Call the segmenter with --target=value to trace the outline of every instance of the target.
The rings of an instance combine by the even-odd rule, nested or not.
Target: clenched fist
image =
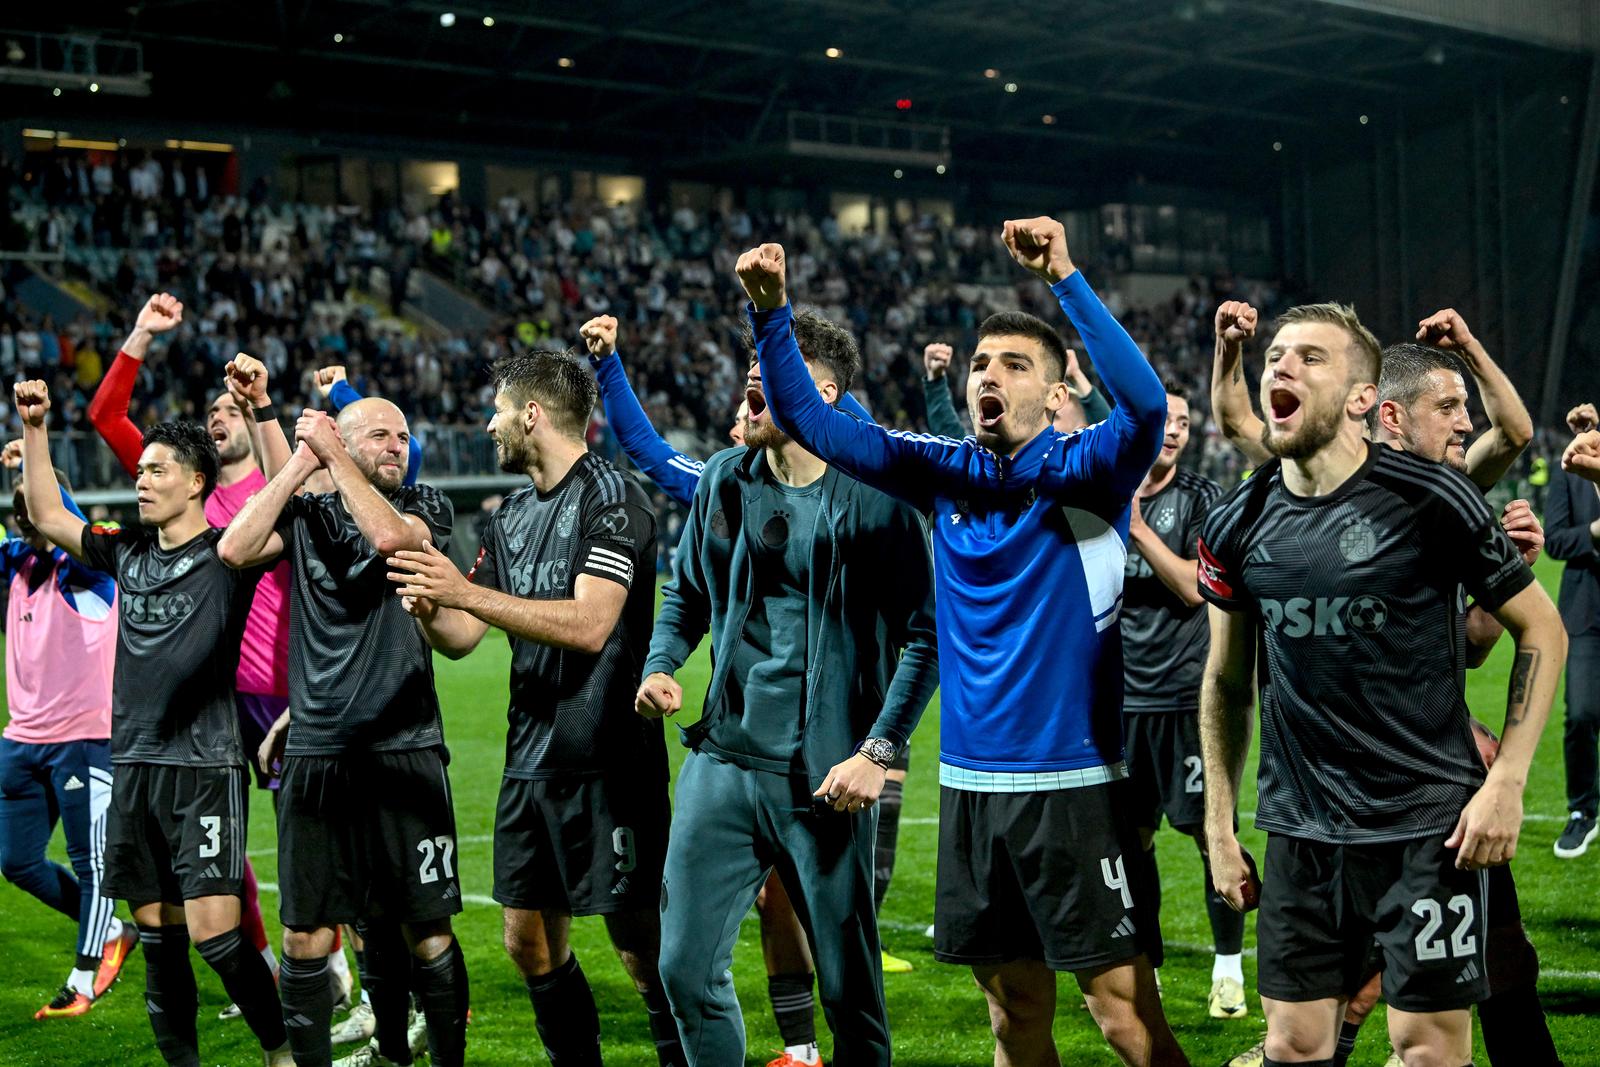
[[[183,316],[183,304],[169,293],[159,293],[151,296],[136,318],[135,328],[152,333],[166,332],[181,324]]]
[[[1002,241],[1015,261],[1042,279],[1052,284],[1068,276],[1076,269],[1070,259],[1063,225],[1057,220],[1042,216],[1024,220],[1008,220],[1003,224]]]
[[[316,387],[320,396],[326,399],[336,383],[347,380],[346,369],[344,365],[331,365],[317,369],[314,380]]]
[[[1457,351],[1463,350],[1473,342],[1474,338],[1460,314],[1454,308],[1445,308],[1420,321],[1416,335],[1418,341],[1444,350]]]
[[[949,369],[953,356],[953,350],[951,346],[943,343],[931,343],[926,346],[923,353],[926,378],[931,381],[936,381],[942,379]]]
[[[682,686],[670,675],[662,672],[655,672],[645,678],[636,696],[636,711],[645,717],[655,719],[672,715],[681,710],[683,698]]]
[[[1544,530],[1528,501],[1523,499],[1511,500],[1505,507],[1501,517],[1502,527],[1517,549],[1525,563],[1532,566],[1537,559],[1545,543]]]
[[[1215,334],[1226,343],[1232,345],[1237,345],[1254,336],[1258,321],[1258,312],[1251,304],[1241,301],[1225,301],[1218,307],[1215,317]]]
[[[1593,403],[1584,403],[1574,407],[1567,414],[1565,423],[1575,436],[1600,427],[1600,414]]]
[[[772,310],[785,305],[786,260],[783,246],[775,243],[767,243],[743,253],[739,258],[735,268],[741,283],[752,303],[760,310]]]
[[[270,402],[267,391],[268,372],[264,363],[257,358],[241,352],[225,366],[226,382],[230,392],[247,403],[249,408],[264,407]]]
[[[1596,483],[1600,483],[1600,430],[1588,430],[1578,435],[1565,451],[1561,461],[1562,469]]]
[[[14,404],[25,425],[29,427],[43,427],[50,403],[47,383],[42,380],[34,379],[16,382],[14,386]]]
[[[602,359],[615,353],[618,330],[618,321],[614,316],[602,315],[589,319],[580,329],[580,335],[584,341],[591,356],[598,359]]]

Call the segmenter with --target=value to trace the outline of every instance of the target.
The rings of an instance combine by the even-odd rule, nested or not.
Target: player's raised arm
[[[1477,383],[1489,427],[1469,448],[1466,455],[1466,475],[1479,487],[1489,489],[1502,477],[1532,440],[1533,428],[1531,417],[1513,384],[1471,332],[1461,315],[1453,307],[1439,311],[1419,322],[1416,337],[1419,342],[1452,352],[1461,358]]]
[[[269,394],[269,372],[261,360],[241,352],[225,366],[225,384],[241,411],[252,416],[249,431],[253,447],[261,463],[264,476],[270,481],[288,463],[292,450],[284,432]]]
[[[957,412],[947,375],[953,356],[952,346],[941,343],[931,343],[925,346],[923,356],[925,373],[922,379],[928,428],[932,433],[955,440],[962,440],[968,433]]]
[[[45,538],[64,549],[75,558],[81,558],[83,532],[87,524],[81,517],[68,510],[62,498],[61,488],[56,478],[50,455],[46,419],[50,404],[47,385],[43,380],[18,381],[14,387],[14,404],[23,422],[23,488],[30,521]]]
[[[689,506],[704,466],[675,449],[662,438],[650,421],[629,384],[616,347],[618,323],[614,316],[605,315],[590,319],[580,329],[594,372],[607,419],[626,455],[666,493],[681,505]]]
[[[229,524],[218,544],[218,555],[227,566],[237,569],[252,567],[277,558],[283,554],[286,543],[277,528],[282,513],[304,484],[322,465],[308,445],[301,444],[283,467],[262,490],[251,496]]]
[[[1092,289],[1071,260],[1062,223],[1046,217],[1004,222],[1001,239],[1015,261],[1048,284],[1084,342],[1087,356],[1091,359],[1114,405],[1107,418],[1092,430],[1082,467],[1075,464],[1059,468],[1065,483],[1075,485],[1088,478],[1103,481],[1131,494],[1159,454],[1166,413],[1166,391],[1146,358]]]
[[[793,317],[786,290],[786,267],[783,246],[769,243],[741,254],[735,268],[750,300],[749,311],[765,394],[775,420],[805,450],[865,483],[926,509],[936,476],[964,487],[974,484],[949,443],[916,435],[896,434],[842,412],[821,397],[792,331]]]
[[[170,331],[182,323],[183,304],[169,293],[159,293],[150,297],[137,316],[134,328],[122,346],[91,401],[88,410],[90,421],[128,473],[136,477],[144,436],[128,416],[133,389],[150,344],[156,334]]]
[[[1224,301],[1215,314],[1215,345],[1210,397],[1214,419],[1227,440],[1257,467],[1271,458],[1261,439],[1264,423],[1254,410],[1245,378],[1243,359],[1243,343],[1254,335],[1259,315],[1254,307],[1242,301]]]

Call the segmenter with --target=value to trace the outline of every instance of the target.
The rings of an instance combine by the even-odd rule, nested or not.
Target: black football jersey
[[[84,527],[80,555],[87,565],[115,575],[119,592],[118,638],[113,683],[112,758],[115,763],[149,763],[201,767],[238,766],[244,764],[235,698],[235,679],[246,620],[263,568],[232,570],[216,554],[223,530],[211,528],[175,548],[161,548],[157,529],[138,525],[116,529]]]
[[[1201,679],[1209,645],[1209,627],[1204,604],[1189,606],[1166,586],[1137,548],[1130,543],[1125,569],[1123,605],[1120,619],[1125,673],[1124,710],[1131,712],[1193,712],[1198,708]],[[1221,487],[1208,479],[1180,468],[1166,487],[1140,503],[1143,520],[1168,548],[1183,559],[1194,559],[1202,521],[1209,507],[1221,496]]]
[[[1456,470],[1383,446],[1369,443],[1369,456],[1359,471],[1331,494],[1299,498],[1283,487],[1280,464],[1270,463],[1213,507],[1204,524],[1199,548],[1201,594],[1218,607],[1256,615],[1269,677],[1261,698],[1258,826],[1267,830],[1330,843],[1395,841],[1449,832],[1485,775],[1471,734],[1462,683],[1466,646],[1458,623],[1462,588],[1492,611],[1535,580],[1477,489]]]
[[[287,502],[277,525],[292,565],[289,672],[288,677],[292,718],[285,751],[291,755],[335,755],[349,750],[402,751],[436,746],[444,742],[430,650],[415,619],[404,609],[395,584],[387,579],[387,563],[363,535],[337,493],[300,495]],[[388,497],[398,511],[418,517],[428,526],[434,547],[447,552],[454,512],[447,495],[428,485],[403,486]]]
[[[544,600],[572,600],[580,574],[620,584],[629,590],[622,615],[598,655],[509,637],[512,653],[505,776],[520,779],[583,778],[618,770],[658,779],[667,775],[662,726],[635,713],[634,702],[651,633],[655,598],[656,521],[646,494],[635,479],[596,454],[585,453],[556,487],[542,493],[531,485],[507,497],[488,523],[471,580],[516,597]]]

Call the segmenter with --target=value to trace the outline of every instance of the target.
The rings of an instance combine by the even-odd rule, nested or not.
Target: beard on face
[[[250,442],[244,433],[230,434],[223,442],[219,443],[218,453],[220,463],[227,464],[237,462],[248,457],[251,452]]]
[[[746,421],[744,425],[745,446],[765,449],[770,448],[779,448],[789,443],[790,438],[780,430],[770,419],[759,422]]]
[[[1321,411],[1315,411],[1303,404],[1301,409],[1304,413],[1300,429],[1290,432],[1274,432],[1274,425],[1269,421],[1264,423],[1259,442],[1274,456],[1288,460],[1304,460],[1317,453],[1337,436],[1344,416],[1343,406],[1331,407]]]
[[[404,466],[399,469],[379,467],[381,456],[369,457],[352,452],[352,457],[370,484],[386,495],[400,488],[404,481]]]
[[[522,436],[513,437],[504,433],[497,433],[493,436],[497,446],[498,460],[501,470],[506,473],[517,474],[525,474],[533,465],[532,449],[526,437]]]

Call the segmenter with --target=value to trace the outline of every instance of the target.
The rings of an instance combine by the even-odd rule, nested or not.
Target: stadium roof
[[[7,16],[15,29],[92,34],[140,42],[153,91],[149,98],[46,101],[47,89],[0,89],[11,113],[36,115],[54,105],[150,119],[177,116],[213,123],[484,144],[511,153],[580,153],[643,160],[664,173],[702,174],[794,156],[794,112],[855,118],[861,123],[828,139],[910,146],[908,161],[947,157],[952,174],[1056,180],[1067,174],[1128,168],[1161,179],[1194,179],[1196,170],[1231,174],[1238,185],[1275,149],[1371,135],[1361,117],[1419,123],[1506,78],[1543,80],[1580,96],[1585,59],[1576,51],[1373,10],[1377,5],[1301,0],[1022,0],[1010,4],[979,0],[599,0],[563,5],[492,0],[136,0],[19,7]],[[858,155],[879,165],[893,152]]]

